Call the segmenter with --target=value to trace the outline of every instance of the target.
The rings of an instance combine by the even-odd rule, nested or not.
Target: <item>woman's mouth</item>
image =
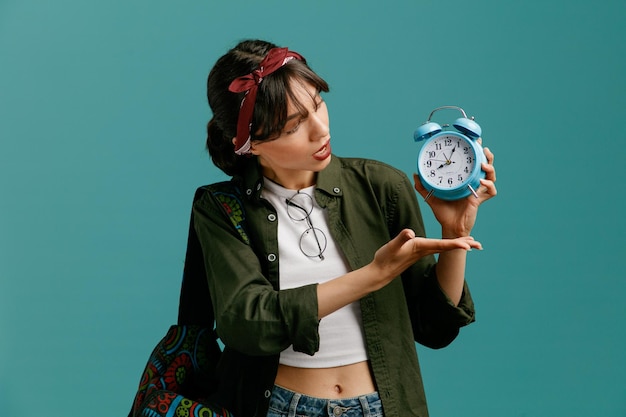
[[[325,145],[320,148],[317,152],[313,154],[313,157],[317,160],[323,161],[331,155],[331,151],[330,140],[329,141],[325,143]]]

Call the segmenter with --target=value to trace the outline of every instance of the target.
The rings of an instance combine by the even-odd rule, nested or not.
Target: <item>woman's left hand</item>
[[[447,201],[431,196],[426,201],[431,208],[437,220],[442,225],[442,238],[454,238],[464,236],[469,236],[475,223],[479,206],[485,201],[495,196],[497,192],[495,184],[496,178],[496,172],[493,164],[494,158],[494,154],[487,148],[483,148],[488,163],[482,163],[482,168],[485,173],[485,178],[480,180],[480,185],[476,191],[478,198],[472,195],[462,199],[453,201]],[[425,199],[429,192],[422,185],[417,174],[413,174],[416,191]]]

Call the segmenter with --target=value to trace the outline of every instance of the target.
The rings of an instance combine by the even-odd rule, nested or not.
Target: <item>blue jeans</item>
[[[311,397],[288,390],[279,386],[274,386],[270,400],[267,417],[383,417],[382,403],[377,392],[370,394],[357,397],[342,399],[326,399]]]

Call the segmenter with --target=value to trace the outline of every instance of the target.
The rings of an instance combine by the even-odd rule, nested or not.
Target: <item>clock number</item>
[[[452,139],[445,139],[445,146],[448,147],[452,145]]]
[[[426,161],[425,165],[428,169],[429,168],[432,166],[432,162],[433,161],[430,160]]]
[[[464,154],[468,154],[469,152],[469,147],[464,147],[463,150],[464,150]]]
[[[435,177],[436,175],[436,174],[435,170],[431,170],[430,173],[430,177]]]
[[[436,156],[436,152],[434,151],[429,151],[428,155],[430,159],[431,158],[434,158]]]
[[[451,185],[453,184],[453,178],[451,177],[449,177],[447,181],[448,184]]]
[[[458,182],[463,182],[463,178],[462,175],[459,174],[458,177]]]
[[[473,158],[470,156],[471,157],[467,157],[467,163],[470,164],[473,162]]]

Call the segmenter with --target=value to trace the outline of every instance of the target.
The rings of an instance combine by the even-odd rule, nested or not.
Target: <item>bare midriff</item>
[[[280,386],[299,393],[314,397],[334,399],[355,397],[372,393],[376,390],[368,361],[364,361],[354,364],[329,368],[303,368],[279,365],[275,383]]]

